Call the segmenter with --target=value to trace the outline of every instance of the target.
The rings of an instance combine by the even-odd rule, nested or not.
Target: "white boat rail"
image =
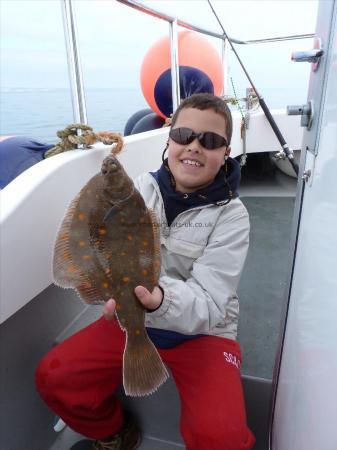
[[[178,26],[220,39],[225,41],[226,39],[223,34],[219,33],[200,27],[196,25],[179,19],[173,16],[168,15],[155,9],[145,5],[137,1],[131,0],[115,0],[120,3],[124,4],[137,10],[141,12],[145,13],[162,20],[169,22],[177,21]],[[292,35],[280,37],[273,37],[261,39],[249,40],[242,40],[230,37],[230,39],[233,43],[240,44],[251,44],[273,42],[298,39],[305,39],[310,38],[315,36],[312,32],[307,34]]]
[[[76,26],[76,22],[72,2],[71,0],[61,0],[62,13],[66,47],[67,58],[72,101],[74,122],[78,123],[87,124],[87,118],[86,105],[82,72]]]
[[[86,106],[79,49],[76,26],[76,20],[73,5],[73,0],[61,0],[63,16],[63,22],[67,53],[68,67],[71,84],[71,91],[74,121],[77,123],[82,123],[87,124]],[[211,31],[181,20],[176,17],[170,16],[162,12],[133,0],[115,0],[120,3],[144,13],[169,23],[170,46],[171,52],[171,69],[172,91],[173,111],[177,108],[180,102],[179,72],[178,53],[178,26],[210,36],[217,38],[223,41],[223,45],[222,58],[225,59],[226,51],[226,37],[222,34]],[[232,43],[244,45],[286,41],[287,40],[305,39],[314,37],[313,33],[249,40],[241,40],[230,37],[229,38]]]

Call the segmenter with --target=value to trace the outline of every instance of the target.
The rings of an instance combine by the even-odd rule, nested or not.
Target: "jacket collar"
[[[213,182],[207,187],[188,194],[176,191],[174,187],[174,179],[168,167],[167,158],[157,172],[150,172],[157,182],[159,186],[163,199],[167,218],[169,225],[179,213],[194,207],[210,204],[223,204],[227,202],[232,198],[238,197],[238,188],[240,180],[240,164],[234,159],[228,157],[227,164],[227,176],[225,176],[225,172],[223,167],[220,169]]]

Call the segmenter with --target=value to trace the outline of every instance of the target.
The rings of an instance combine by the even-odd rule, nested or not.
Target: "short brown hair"
[[[224,117],[226,125],[226,136],[229,145],[231,140],[232,134],[232,117],[230,109],[227,105],[221,98],[208,93],[198,93],[186,98],[182,101],[177,109],[173,115],[171,122],[171,126],[173,127],[178,117],[181,110],[188,108],[193,108],[201,110],[205,110],[210,109]]]

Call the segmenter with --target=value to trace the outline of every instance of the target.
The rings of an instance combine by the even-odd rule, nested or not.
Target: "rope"
[[[118,154],[121,150],[123,146],[123,137],[118,133],[105,131],[94,133],[92,128],[90,126],[82,124],[70,124],[63,130],[57,131],[57,136],[62,140],[45,153],[45,158],[51,157],[69,150],[77,149],[79,144],[85,148],[89,148],[93,144],[97,142],[101,142],[106,145],[111,145],[115,143],[117,144],[112,151],[113,154]],[[77,134],[80,129],[82,131],[81,135]]]
[[[168,117],[166,117],[164,124],[163,123],[162,128],[168,127],[171,126],[171,125],[173,114],[169,114],[171,115]]]

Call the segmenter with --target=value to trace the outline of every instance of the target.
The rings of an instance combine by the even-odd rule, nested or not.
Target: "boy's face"
[[[219,148],[211,150],[204,148],[195,137],[192,143],[185,145],[178,144],[169,138],[168,157],[168,164],[176,183],[176,190],[182,192],[188,193],[205,187],[212,183],[221,166],[224,164],[225,155],[229,155],[230,151],[230,147],[223,146]],[[225,118],[211,109],[203,110],[199,110],[195,108],[182,109],[173,128],[177,128],[184,127],[192,129],[195,133],[208,132],[214,132],[227,139],[226,132],[226,122]]]

